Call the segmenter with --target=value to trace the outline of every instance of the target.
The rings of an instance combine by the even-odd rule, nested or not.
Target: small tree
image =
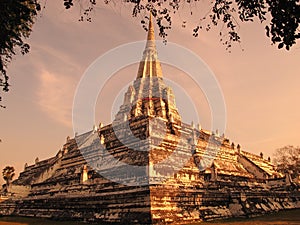
[[[291,173],[291,175],[293,179],[299,176],[300,174],[300,147],[295,147],[290,145],[282,147],[276,150],[274,156],[274,162],[277,167],[277,170],[282,173],[286,173],[287,172]]]
[[[14,174],[15,170],[14,167],[10,166],[6,166],[3,170],[2,174],[3,178],[6,182],[6,188],[9,187],[10,184],[15,174],[15,172]]]

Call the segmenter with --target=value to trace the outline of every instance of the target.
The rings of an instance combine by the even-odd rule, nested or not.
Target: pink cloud
[[[61,123],[66,126],[71,127],[71,120],[72,122],[71,111],[74,89],[74,80],[69,77],[59,74],[55,74],[45,70],[39,76],[40,80],[40,84],[37,90],[38,104],[41,108],[41,110],[45,112],[49,117],[56,121]]]

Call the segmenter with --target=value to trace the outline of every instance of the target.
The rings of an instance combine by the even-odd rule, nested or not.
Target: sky
[[[73,137],[72,118],[72,106],[77,87],[85,71],[98,57],[123,44],[145,40],[146,34],[140,23],[140,17],[134,19],[127,8],[98,5],[91,23],[78,21],[80,14],[78,8],[66,11],[60,1],[47,1],[46,7],[38,18],[28,42],[32,45],[30,53],[24,56],[16,56],[9,66],[10,81],[11,87],[9,92],[2,97],[7,108],[0,111],[0,137],[2,141],[0,145],[0,168],[10,165],[14,166],[18,173],[23,170],[24,163],[33,164],[36,157],[41,160],[55,155],[65,142],[67,136]],[[288,145],[300,146],[300,106],[299,102],[300,88],[300,49],[299,44],[293,47],[291,51],[278,50],[265,35],[264,25],[256,23],[240,24],[241,45],[235,45],[229,53],[219,41],[218,29],[200,34],[197,39],[192,36],[192,23],[183,29],[179,18],[174,17],[173,27],[168,36],[168,42],[172,42],[191,50],[199,56],[209,67],[216,77],[224,97],[226,108],[226,124],[225,136],[235,143],[239,143],[243,150],[258,154],[262,151],[266,157],[273,156],[275,149]],[[98,97],[94,120],[106,124],[111,122],[114,101],[136,76],[138,65],[134,64],[123,68],[113,75]],[[205,94],[201,93],[185,73],[164,63],[162,67],[164,76],[186,90],[198,111],[202,129],[210,129],[211,113]],[[181,96],[176,96],[178,101],[180,106]],[[142,49],[138,54],[142,57]],[[178,55],[178,60],[183,60]]]

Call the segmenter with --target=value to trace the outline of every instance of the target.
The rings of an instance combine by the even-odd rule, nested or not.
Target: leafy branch
[[[9,77],[7,73],[7,66],[11,61],[13,57],[17,52],[17,50],[23,55],[29,52],[30,47],[28,43],[24,42],[24,39],[28,38],[32,30],[32,26],[35,18],[41,9],[40,5],[37,0],[13,0],[15,1],[0,0],[0,62],[0,91],[5,92],[9,92]],[[3,98],[0,95],[0,104]],[[1,103],[0,107],[5,108]]]

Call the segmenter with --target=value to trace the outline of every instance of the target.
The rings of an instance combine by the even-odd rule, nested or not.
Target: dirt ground
[[[227,220],[197,223],[191,224],[192,225],[300,225],[300,209],[296,209],[296,210],[283,211],[253,218],[245,219],[229,219]]]
[[[300,209],[295,210],[284,211],[263,216],[254,218],[246,219],[231,219],[219,221],[207,222],[202,222],[190,224],[191,225],[300,225]],[[0,225],[86,225],[86,223],[72,222],[66,222],[68,221],[62,222],[54,221],[42,219],[36,219],[16,217],[0,217]]]

